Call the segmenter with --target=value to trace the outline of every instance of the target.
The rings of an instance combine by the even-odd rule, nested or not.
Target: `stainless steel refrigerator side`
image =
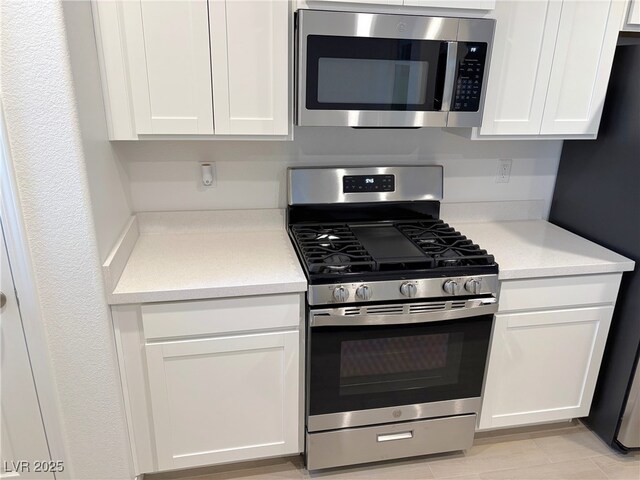
[[[636,367],[636,371],[634,376],[634,380],[629,393],[625,410],[623,414],[617,439],[620,444],[625,448],[630,449],[640,448],[640,368]]]

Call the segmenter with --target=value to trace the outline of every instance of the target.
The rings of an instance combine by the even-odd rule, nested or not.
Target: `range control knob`
[[[447,293],[451,295],[453,295],[457,294],[458,288],[458,283],[454,280],[448,280],[444,282],[443,286],[443,290]]]
[[[465,289],[470,293],[476,295],[474,294],[479,294],[481,290],[481,280],[472,278],[465,283]]]
[[[349,297],[349,293],[348,289],[343,286],[337,286],[333,291],[333,297],[336,302],[340,302],[341,303],[346,302],[346,301]]]
[[[366,301],[370,300],[372,296],[372,292],[371,288],[367,285],[362,285],[357,288],[356,293],[356,297],[361,300]]]
[[[417,293],[417,288],[415,284],[410,282],[405,282],[401,284],[400,289],[401,294],[407,297],[415,297]]]

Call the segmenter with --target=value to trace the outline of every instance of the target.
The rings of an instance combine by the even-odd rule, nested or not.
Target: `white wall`
[[[61,0],[1,2],[2,36],[2,95],[11,153],[27,240],[46,339],[62,428],[62,450],[66,452],[66,471],[60,478],[87,479],[123,479],[132,477],[125,419],[111,324],[103,287],[89,193],[84,145],[81,138],[69,60]],[[38,351],[30,350],[32,356],[40,355]]]
[[[436,128],[415,130],[357,130],[346,128],[295,128],[295,142],[163,141],[118,142],[113,145],[130,179],[131,198],[133,211],[188,210],[285,207],[286,203],[285,171],[289,165],[354,165],[409,164],[418,163],[443,165],[445,174],[445,202],[503,201],[508,200],[543,200],[550,206],[562,141],[471,141]],[[199,162],[212,161],[216,162],[217,186],[208,190],[200,186]],[[496,183],[497,159],[513,158],[510,183]]]
[[[63,5],[63,10],[78,111],[80,130],[85,160],[100,259],[104,261],[115,243],[131,214],[128,196],[128,179],[114,153],[107,136],[106,120],[92,19],[91,4],[87,1],[65,1]]]

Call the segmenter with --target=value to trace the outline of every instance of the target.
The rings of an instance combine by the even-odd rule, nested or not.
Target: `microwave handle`
[[[458,42],[450,41],[447,44],[447,55],[446,59],[443,95],[441,107],[441,111],[451,111],[451,102],[453,95],[455,83],[457,64],[457,60]]]

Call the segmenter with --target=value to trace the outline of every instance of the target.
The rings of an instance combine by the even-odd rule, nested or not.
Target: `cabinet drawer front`
[[[149,344],[145,347],[149,376],[149,387],[158,466],[160,470],[191,467],[298,453],[299,385],[299,354],[298,331],[205,339],[197,339]]]
[[[511,280],[501,282],[499,304],[499,312],[553,308],[571,306],[582,306],[615,303],[622,274],[606,274],[604,275],[594,275]]]
[[[146,304],[141,307],[145,340],[152,339],[212,335],[235,332],[283,328],[298,328],[301,314],[300,294],[243,297],[196,301],[152,304]]]
[[[476,423],[476,414],[404,423],[307,434],[307,466],[309,470],[412,456],[466,449],[471,447]]]

